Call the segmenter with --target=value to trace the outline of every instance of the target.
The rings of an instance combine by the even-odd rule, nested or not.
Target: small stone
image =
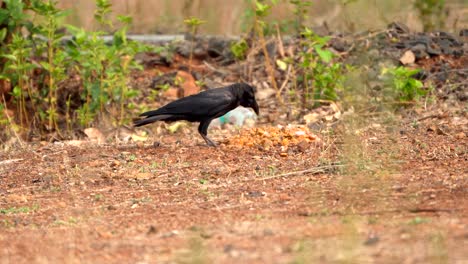
[[[152,225],[151,225],[148,230],[147,233],[148,235],[152,234],[156,234],[158,232],[156,227]]]
[[[412,63],[414,63],[416,59],[415,54],[410,50],[406,50],[403,55],[400,59],[399,61],[404,65],[414,64]]]
[[[151,178],[152,178],[153,174],[152,176],[152,173],[146,172],[141,172],[136,174],[136,179],[141,180],[147,180]]]
[[[310,145],[307,141],[303,140],[299,142],[297,146],[299,150],[299,151],[304,152],[308,150],[310,146]]]
[[[272,230],[267,228],[266,230],[265,228],[263,232],[264,236],[272,236],[274,235],[274,231]]]
[[[375,235],[373,235],[369,237],[364,243],[364,245],[369,246],[377,244],[379,241],[379,237]]]
[[[269,98],[276,94],[276,90],[271,88],[268,88],[260,90],[256,93],[256,96],[257,100],[264,100]]]
[[[252,191],[248,193],[247,196],[253,198],[261,197],[266,195],[266,193],[258,191]]]
[[[182,88],[184,97],[191,95],[196,94],[200,92],[200,87],[197,86],[194,77],[189,72],[183,71],[178,71],[176,76],[176,80],[177,79],[181,81],[180,87]]]
[[[121,162],[117,160],[113,160],[110,165],[112,168],[115,168],[120,166],[121,164]]]
[[[454,136],[458,139],[464,139],[466,136],[467,135],[463,132],[459,132],[461,133],[458,133]]]
[[[281,152],[280,155],[282,157],[287,157],[288,155],[289,154],[285,152]]]
[[[412,47],[411,46],[411,50],[415,56],[415,57],[417,60],[430,57],[429,56],[428,52],[427,54],[427,49],[425,45],[423,44],[418,44]]]
[[[87,128],[83,130],[85,131],[84,132],[90,140],[95,141],[97,141],[97,143],[102,143],[105,141],[105,137],[101,131],[99,129],[95,128]]]
[[[407,240],[411,237],[410,234],[406,233],[404,233],[400,235],[400,238],[403,240]]]

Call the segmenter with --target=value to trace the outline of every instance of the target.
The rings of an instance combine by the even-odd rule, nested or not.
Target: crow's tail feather
[[[143,119],[137,120],[136,119],[133,123],[135,127],[137,127],[152,123],[157,121],[164,120],[170,117],[170,115],[158,115],[156,116],[150,116]]]
[[[160,115],[161,113],[160,109],[156,109],[158,110],[153,110],[142,113],[139,115],[140,117],[147,116],[153,116]]]

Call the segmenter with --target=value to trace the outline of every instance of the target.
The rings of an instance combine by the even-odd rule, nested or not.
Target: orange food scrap
[[[312,134],[306,126],[297,126],[289,125],[287,126],[265,127],[245,129],[240,132],[240,134],[229,139],[226,145],[263,148],[264,150],[277,149],[281,151],[283,156],[288,154],[283,150],[300,145],[304,148],[304,146],[309,146],[309,143],[319,140],[316,135]]]

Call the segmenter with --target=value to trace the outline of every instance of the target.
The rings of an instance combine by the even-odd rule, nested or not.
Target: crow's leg
[[[201,121],[199,127],[198,126],[198,131],[202,137],[206,142],[208,146],[216,147],[216,144],[212,140],[207,137],[207,130],[209,125],[212,120],[210,118],[209,120]]]

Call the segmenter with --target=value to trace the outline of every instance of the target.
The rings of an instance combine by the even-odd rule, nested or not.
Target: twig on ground
[[[214,66],[205,61],[202,62],[211,70],[211,71],[219,73],[225,76],[229,75],[229,71],[228,73],[227,71],[215,68]]]
[[[439,118],[443,115],[439,114],[433,114],[425,116],[424,116],[416,119],[414,120],[407,121],[406,124],[410,124],[414,122],[419,122],[427,119],[438,118]]]
[[[0,161],[0,166],[3,165],[5,165],[13,163],[24,160],[25,159],[8,159],[10,160],[6,160]]]
[[[257,178],[254,180],[266,180],[283,177],[293,176],[300,175],[308,173],[309,174],[317,174],[322,173],[329,172],[339,167],[345,166],[343,165],[327,165],[325,166],[315,167],[310,169],[299,171],[290,172],[277,175],[269,176],[270,177]]]
[[[283,101],[281,97],[281,94],[284,88],[285,88],[289,81],[289,79],[291,72],[292,67],[289,64],[288,67],[285,79],[282,84],[280,88],[277,92],[277,97],[280,101],[281,102],[283,103]]]

